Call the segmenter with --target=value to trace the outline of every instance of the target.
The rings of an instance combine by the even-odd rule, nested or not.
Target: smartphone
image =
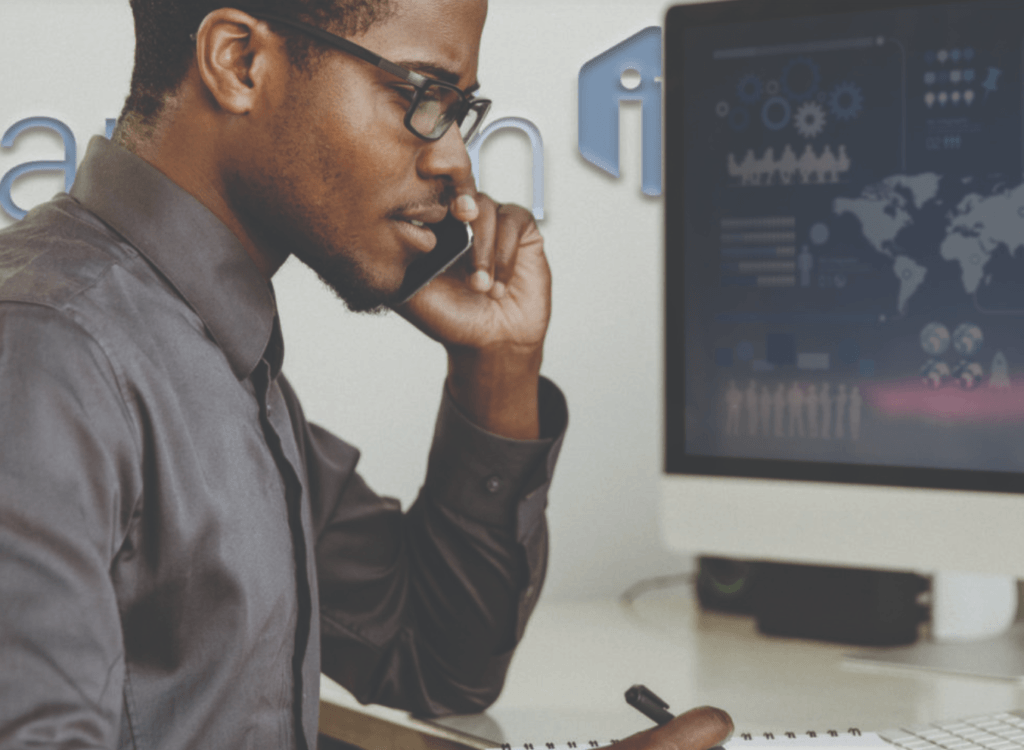
[[[434,233],[437,238],[437,244],[433,250],[415,259],[409,266],[397,295],[398,301],[392,305],[396,307],[405,303],[437,276],[446,270],[472,247],[473,237],[469,224],[460,221],[449,213],[441,222],[428,226]]]

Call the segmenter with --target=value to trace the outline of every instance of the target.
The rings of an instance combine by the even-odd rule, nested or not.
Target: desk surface
[[[858,728],[880,730],[1024,707],[1024,683],[939,674],[902,668],[864,665],[843,657],[855,649],[847,646],[762,636],[749,617],[702,612],[691,597],[677,590],[671,594],[650,594],[628,605],[614,600],[540,603],[514,658],[502,696],[485,716],[448,719],[447,725],[510,742],[579,739],[607,739],[648,728],[649,722],[624,703],[623,693],[632,683],[644,683],[670,703],[674,713],[702,704],[718,705],[731,713],[739,732]],[[323,700],[353,705],[346,693],[325,678]],[[381,715],[401,718],[399,713],[380,709]]]

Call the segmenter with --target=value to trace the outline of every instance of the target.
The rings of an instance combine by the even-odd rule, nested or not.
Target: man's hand
[[[484,194],[463,192],[450,209],[455,218],[472,223],[474,241],[470,256],[416,294],[400,311],[421,330],[445,346],[449,356],[448,388],[452,397],[469,418],[484,429],[510,438],[535,439],[539,434],[537,396],[542,350],[551,310],[551,276],[544,252],[544,243],[531,214],[523,207],[497,204]]]
[[[726,741],[732,735],[733,723],[728,714],[720,709],[709,707],[703,707],[691,710],[678,716],[668,723],[634,735],[610,746],[608,750],[707,750]]]

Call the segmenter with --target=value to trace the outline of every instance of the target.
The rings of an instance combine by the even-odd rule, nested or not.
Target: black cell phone
[[[446,270],[472,247],[473,237],[471,228],[468,224],[458,220],[449,213],[441,222],[428,226],[437,238],[437,244],[433,250],[415,259],[409,266],[397,295],[397,301],[392,305],[396,307],[402,305],[437,276]]]

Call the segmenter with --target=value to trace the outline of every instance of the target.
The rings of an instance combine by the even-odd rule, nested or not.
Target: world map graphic
[[[1000,284],[1001,278],[992,271],[996,257],[1024,262],[1024,184],[1010,188],[999,182],[984,186],[979,180],[944,178],[939,174],[926,173],[917,175],[894,175],[864,188],[859,197],[834,199],[833,209],[836,216],[851,215],[859,221],[863,236],[875,251],[892,260],[891,269],[899,283],[896,307],[900,314],[905,314],[911,301],[928,280],[937,263],[952,262],[957,265],[963,293],[976,298],[981,287]],[[935,227],[943,227],[942,233],[935,233]]]

